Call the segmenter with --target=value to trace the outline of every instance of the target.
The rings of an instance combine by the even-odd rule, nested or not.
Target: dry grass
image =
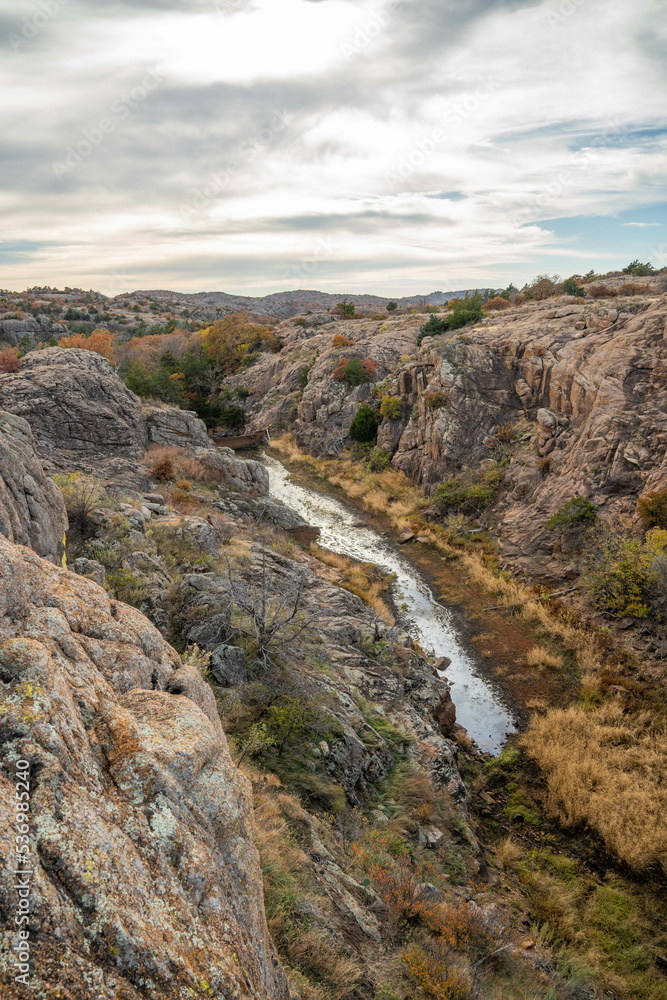
[[[363,967],[358,960],[342,953],[334,940],[315,930],[294,923],[292,912],[296,897],[310,889],[316,895],[323,895],[313,874],[311,860],[298,845],[294,830],[311,826],[313,819],[294,797],[281,791],[279,779],[274,775],[262,773],[249,765],[242,768],[253,784],[254,813],[254,839],[260,855],[269,928],[283,960],[289,976],[299,988],[303,997],[312,1000],[346,1000],[358,995],[357,986],[364,977]]]
[[[360,563],[343,555],[338,554],[319,546],[315,543],[311,543],[310,552],[321,562],[339,571],[340,575],[337,582],[340,586],[361,598],[366,604],[374,609],[379,617],[388,625],[393,626],[395,621],[390,609],[382,597],[382,593],[387,588],[387,583],[382,577],[376,566],[370,563]]]
[[[552,654],[542,646],[536,645],[529,650],[526,656],[526,662],[528,666],[539,669],[554,668],[561,668],[563,664],[562,657]]]
[[[161,462],[170,462],[173,469],[174,479],[201,482],[213,482],[218,480],[219,476],[211,469],[207,469],[203,463],[195,456],[186,450],[175,446],[161,445],[151,445],[147,451],[143,460],[149,469],[154,468]]]
[[[634,869],[640,871],[658,863],[667,872],[667,783],[667,731],[655,727],[648,715],[626,716],[621,705],[609,703],[593,711],[586,711],[576,705],[563,710],[552,710],[542,716],[533,718],[523,741],[526,751],[535,758],[548,780],[547,808],[565,825],[587,824],[598,832],[610,850]]]
[[[508,836],[497,844],[496,851],[496,858],[503,869],[512,867],[518,863],[523,856],[523,852],[521,848],[512,837]]]

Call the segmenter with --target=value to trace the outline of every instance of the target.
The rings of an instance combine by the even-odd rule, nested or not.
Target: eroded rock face
[[[18,373],[0,375],[0,406],[14,414],[24,417],[30,424],[40,456],[50,458],[66,452],[79,456],[97,456],[101,451],[106,456],[138,456],[146,450],[148,438],[140,401],[113,372],[108,361],[100,355],[84,350],[53,347],[27,354]]]
[[[650,279],[641,279],[646,292],[633,297],[571,301],[564,297],[530,303],[488,316],[475,326],[424,339],[418,348],[417,334],[426,317],[399,317],[383,322],[364,320],[340,323],[324,332],[282,325],[282,354],[261,360],[248,375],[253,426],[291,427],[301,448],[316,454],[335,454],[344,446],[353,414],[370,391],[367,385],[351,388],[331,377],[340,356],[370,356],[378,365],[376,380],[384,382],[379,393],[402,399],[402,418],[380,422],[378,446],[392,455],[392,464],[431,494],[442,481],[481,464],[492,455],[506,424],[509,433],[521,423],[522,442],[513,445],[499,501],[493,509],[505,563],[534,577],[560,577],[570,559],[554,558],[555,536],[545,529],[550,516],[571,498],[581,494],[609,512],[633,516],[638,495],[667,488],[667,299]],[[298,373],[312,361],[305,390],[298,392]],[[352,346],[333,347],[336,331],[353,341]],[[605,282],[616,293],[626,279],[612,278]],[[297,414],[290,425],[284,422],[288,413]]]
[[[31,983],[36,995],[81,1000],[105,997],[138,1000],[148,994],[173,1000],[185,996],[286,998],[289,992],[266,930],[257,850],[252,846],[250,789],[231,761],[211,690],[192,667],[182,666],[178,656],[142,614],[113,600],[91,580],[71,574],[0,538],[0,850],[5,861],[0,879],[0,911],[10,929],[17,906],[14,870],[15,763],[23,757],[31,763],[30,846],[33,869],[30,924]],[[26,988],[16,984],[11,932],[0,950],[1,996],[23,998]]]
[[[41,556],[54,562],[60,562],[63,554],[63,538],[68,525],[62,495],[51,479],[47,478],[35,453],[33,437],[30,427],[25,420],[5,411],[0,411],[0,534],[12,542],[30,547]]]
[[[144,405],[143,412],[146,422],[148,439],[151,444],[165,444],[193,450],[200,448],[212,449],[213,445],[208,437],[205,423],[192,411],[183,410],[173,406]]]

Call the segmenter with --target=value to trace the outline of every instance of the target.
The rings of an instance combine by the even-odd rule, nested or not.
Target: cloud
[[[2,283],[96,285],[119,273],[192,290],[216,280],[257,292],[279,289],[286,273],[319,256],[311,278],[370,291],[429,291],[429,285],[497,284],[499,270],[519,283],[543,253],[568,253],[567,245],[547,220],[640,211],[665,199],[665,94],[650,37],[661,38],[666,11],[653,1],[593,0],[451,0],[360,0],[224,0],[67,3],[56,12],[0,64],[0,83],[9,95],[1,114],[4,239],[28,248],[23,256],[4,260]],[[26,6],[9,2],[0,30],[21,27]],[[642,215],[617,227],[613,252],[624,257],[623,226],[644,230]]]
[[[633,222],[622,223],[624,226],[628,227],[643,228],[656,227],[660,227],[663,225],[659,223]]]

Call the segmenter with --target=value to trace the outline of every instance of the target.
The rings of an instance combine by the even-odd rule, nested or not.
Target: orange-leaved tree
[[[63,338],[59,342],[59,346],[67,348],[78,348],[86,350],[102,355],[107,358],[110,362],[114,362],[114,351],[113,336],[110,331],[104,328],[99,328],[92,331],[92,333],[88,336],[81,334]]]
[[[19,371],[21,367],[21,361],[18,355],[18,348],[9,348],[4,350],[0,354],[0,371],[7,373],[15,373]]]

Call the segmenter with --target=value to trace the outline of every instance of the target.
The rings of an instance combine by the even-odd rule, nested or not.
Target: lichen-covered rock
[[[192,667],[182,666],[176,653],[139,611],[114,601],[91,580],[64,571],[0,537],[0,852],[4,862],[0,878],[0,912],[9,931],[0,950],[0,994],[18,1000],[28,993],[15,979],[16,913],[15,769],[22,758],[30,762],[29,853],[32,874],[29,921],[31,995],[79,1000],[202,997],[286,1000],[289,991],[266,930],[258,856],[252,839],[250,787],[231,761],[210,690]]]
[[[221,447],[213,450],[204,449],[195,451],[196,456],[205,469],[221,481],[223,485],[234,490],[245,492],[251,491],[263,496],[269,493],[269,475],[265,467],[255,460],[245,460],[237,459],[233,449]]]
[[[30,427],[25,419],[0,410],[0,534],[14,543],[30,547],[41,556],[55,562],[61,562],[63,551],[63,540],[68,524],[62,495],[51,479],[47,478],[35,453],[33,437]]]
[[[288,321],[277,330],[283,347],[280,354],[261,360],[244,377],[251,392],[248,403],[250,427],[292,428],[298,446],[315,454],[338,454],[346,442],[351,419],[360,401],[370,396],[370,385],[351,387],[333,378],[334,367],[342,356],[368,356],[377,363],[376,390],[404,401],[401,420],[381,421],[377,446],[393,455],[392,465],[432,494],[443,480],[474,469],[506,445],[509,459],[493,510],[503,564],[541,579],[560,578],[571,563],[570,553],[553,549],[558,537],[545,529],[551,515],[573,496],[584,496],[613,516],[635,517],[637,497],[667,488],[667,301],[653,277],[641,278],[645,291],[628,299],[621,290],[625,278],[608,278],[614,299],[568,301],[566,296],[526,303],[486,317],[474,326],[417,341],[419,329],[427,317],[404,316],[379,323],[366,318],[345,322],[344,333],[353,345],[334,347],[334,330],[296,328]],[[297,381],[305,366],[309,372],[303,392]]]
[[[70,562],[68,568],[73,572],[79,575],[88,577],[101,586],[104,585],[106,577],[106,570],[103,564],[85,557],[80,557]]]
[[[232,645],[220,644],[212,651],[210,666],[211,674],[218,683],[225,687],[238,685],[246,682],[248,678],[245,655],[242,649]]]
[[[63,452],[71,452],[78,456],[137,456],[145,451],[148,439],[140,401],[113,371],[105,357],[85,350],[53,347],[27,354],[18,373],[0,375],[0,406],[14,414],[24,417],[30,425],[40,457],[56,458]]]
[[[190,450],[194,450],[199,448],[210,449],[214,447],[208,436],[205,423],[193,411],[183,410],[174,406],[144,405],[143,411],[146,422],[149,443],[172,445]]]

